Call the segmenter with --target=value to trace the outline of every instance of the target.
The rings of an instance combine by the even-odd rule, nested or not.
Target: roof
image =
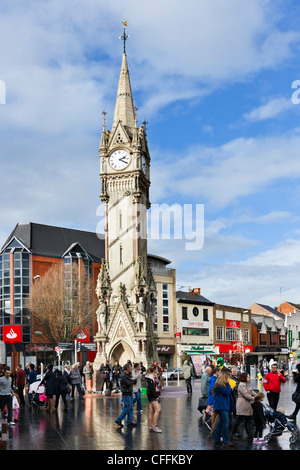
[[[165,265],[167,265],[171,263],[171,261],[167,259],[157,255],[152,254],[148,254],[147,256],[148,260],[153,260],[161,262]]]
[[[285,319],[285,315],[284,314],[279,312],[271,307],[267,305],[257,303],[255,304],[259,306],[268,312],[269,314],[274,315],[277,317],[282,318],[280,319]]]
[[[266,315],[252,314],[251,316],[251,320],[252,324],[256,325],[260,330],[264,324],[266,328],[269,331],[275,331],[277,330],[279,332],[285,330],[286,332],[286,328],[284,327],[284,323],[283,319],[278,318],[274,318]]]
[[[180,291],[176,291],[176,298],[177,302],[181,302],[193,304],[212,305],[214,305],[214,303],[199,294],[186,292]]]
[[[0,251],[15,237],[21,241],[31,252],[32,254],[59,258],[63,256],[66,251],[73,245],[77,243],[86,251],[94,262],[101,262],[101,258],[105,258],[105,243],[104,239],[100,239],[96,233],[73,229],[40,224],[30,222],[25,224],[17,224]]]

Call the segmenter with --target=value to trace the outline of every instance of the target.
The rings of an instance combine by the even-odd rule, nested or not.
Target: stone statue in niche
[[[105,302],[103,299],[99,299],[99,306],[96,312],[98,325],[98,332],[103,333],[105,332],[106,328],[106,323],[107,307]]]
[[[144,299],[143,297],[139,297],[139,301],[137,305],[136,325],[139,332],[141,332],[145,330],[146,312],[145,306]]]

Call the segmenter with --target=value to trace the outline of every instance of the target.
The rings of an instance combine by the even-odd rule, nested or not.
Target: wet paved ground
[[[148,403],[146,398],[142,399],[144,413],[140,415],[134,410],[134,419],[138,426],[134,428],[118,428],[114,421],[120,412],[120,395],[105,397],[101,395],[87,395],[82,402],[77,397],[74,401],[70,402],[68,411],[64,413],[62,403],[56,413],[48,413],[42,408],[36,413],[27,406],[20,410],[19,421],[15,427],[10,428],[7,446],[7,450],[96,450],[119,451],[123,450],[174,451],[194,452],[198,450],[216,450],[225,451],[225,448],[217,447],[212,441],[211,432],[201,419],[201,415],[197,409],[198,399],[200,395],[200,379],[194,381],[192,395],[187,395],[183,381],[178,388],[177,382],[170,382],[162,393],[161,404],[162,409],[158,425],[163,430],[161,434],[150,432],[148,428]],[[240,441],[233,441],[233,450],[300,450],[300,441],[293,445],[288,441],[291,435],[288,431],[265,445],[248,444],[245,435]],[[283,384],[279,405],[285,408],[286,414],[290,414],[294,409],[294,404],[290,399],[296,385],[290,380]],[[261,389],[262,385],[255,380],[251,380],[251,388]],[[300,428],[300,413],[296,420]],[[269,431],[266,427],[264,435]]]

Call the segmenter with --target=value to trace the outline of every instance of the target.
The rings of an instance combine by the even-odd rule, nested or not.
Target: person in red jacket
[[[271,367],[271,371],[264,377],[263,386],[267,393],[267,398],[270,406],[276,411],[277,407],[280,395],[281,387],[281,382],[283,383],[287,381],[282,374],[278,371],[277,364],[273,363]]]

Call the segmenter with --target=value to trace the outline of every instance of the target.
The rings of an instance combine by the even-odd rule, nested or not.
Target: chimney
[[[189,289],[189,293],[196,294],[200,295],[200,288],[194,288],[190,290]]]

